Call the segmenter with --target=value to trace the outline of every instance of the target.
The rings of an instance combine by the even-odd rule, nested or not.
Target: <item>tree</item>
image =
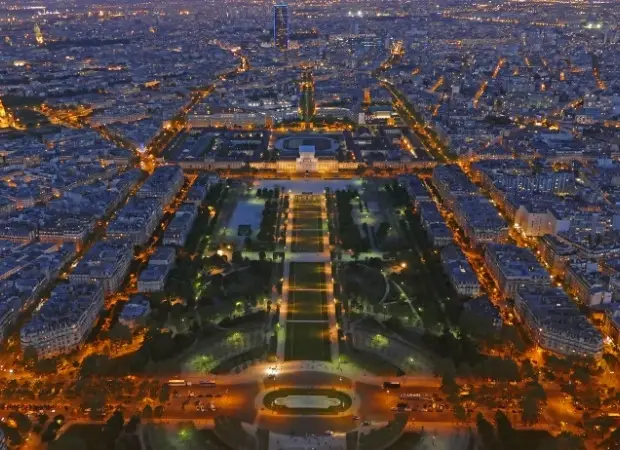
[[[520,375],[519,368],[515,361],[511,359],[504,359],[490,356],[474,366],[474,372],[479,376],[486,378],[490,378],[499,381],[520,381]]]
[[[620,428],[617,428],[611,433],[609,437],[599,444],[599,448],[606,449],[615,449],[620,448]]]
[[[159,401],[163,403],[169,401],[170,397],[170,388],[168,384],[163,384],[159,394]]]
[[[497,410],[495,416],[495,423],[497,432],[500,442],[504,444],[511,443],[514,435],[514,430],[509,420],[505,414],[501,410]]]
[[[143,409],[142,414],[142,418],[149,419],[153,417],[153,409],[150,405],[146,405]]]
[[[527,348],[527,346],[523,339],[515,327],[510,325],[504,324],[501,329],[500,336],[502,344],[507,346],[513,351],[520,353],[524,352]]]
[[[37,417],[37,421],[39,425],[43,426],[49,419],[49,417],[48,415],[43,413],[44,414],[39,414]]]
[[[10,418],[15,422],[20,433],[23,435],[27,434],[31,430],[32,426],[32,422],[25,414],[15,411],[8,413],[9,420]]]
[[[121,435],[115,445],[114,450],[141,450],[140,438],[136,435]]]
[[[119,411],[115,411],[106,422],[106,425],[103,430],[103,439],[105,442],[106,447],[110,448],[114,446],[114,443],[118,438],[123,429],[124,423],[124,418],[122,412]]]
[[[583,366],[576,366],[573,370],[572,374],[571,375],[571,380],[575,381],[582,384],[588,384],[591,378],[588,368]]]
[[[133,415],[129,420],[126,425],[125,428],[125,432],[128,433],[135,433],[137,430],[137,428],[140,423],[140,419],[139,415]]]
[[[117,435],[120,433],[123,428],[124,424],[124,417],[122,411],[115,411],[106,422],[106,426],[111,429],[115,431]]]
[[[459,377],[464,378],[469,378],[473,375],[473,371],[471,366],[466,362],[462,362],[458,367],[458,373]]]
[[[31,346],[29,346],[24,349],[23,354],[23,360],[25,364],[33,364],[37,362],[38,360],[38,356],[37,352],[35,348]]]
[[[453,409],[453,413],[458,422],[464,422],[468,419],[468,415],[467,412],[463,406],[459,403],[454,405]]]
[[[587,387],[579,396],[581,402],[586,408],[594,410],[598,410],[601,405],[601,396],[599,392],[595,389],[591,387]]]
[[[77,437],[73,437],[67,434],[63,434],[56,440],[51,442],[48,446],[48,450],[88,450],[86,443],[82,438]]]
[[[130,344],[132,341],[132,333],[131,329],[127,326],[120,323],[116,323],[108,333],[108,338],[116,344]]]
[[[80,373],[82,377],[89,377],[95,375],[107,375],[111,365],[109,356],[97,354],[93,354],[86,357],[82,362],[80,369]]]
[[[461,315],[459,320],[459,324],[463,332],[469,336],[477,340],[490,338],[498,335],[491,319],[472,312],[468,310],[464,310]]]
[[[529,395],[541,402],[546,403],[547,399],[547,395],[542,385],[537,382],[529,383],[527,385],[528,390],[526,395]]]
[[[554,437],[550,437],[542,441],[536,450],[586,450],[585,444],[582,438],[571,433],[565,431]],[[618,448],[616,447],[607,447],[610,448]]]
[[[458,397],[460,389],[459,385],[456,382],[454,376],[447,374],[442,377],[442,381],[441,390],[452,400]]]
[[[495,450],[500,448],[500,446],[493,425],[485,419],[482,413],[478,413],[476,417],[476,424],[478,433],[486,450]]]
[[[169,358],[174,352],[174,341],[171,332],[162,332],[157,334],[148,342],[148,346],[151,357],[154,361],[160,361]]]
[[[524,379],[535,379],[537,378],[537,374],[530,360],[526,359],[527,360],[524,360],[521,366],[521,377]]]
[[[232,253],[232,257],[231,260],[233,264],[235,264],[239,265],[243,263],[243,259],[242,254],[240,251],[236,250]],[[249,247],[246,242],[246,248]],[[246,240],[248,239],[250,238],[246,238]],[[251,243],[251,238],[250,241]]]
[[[164,409],[164,408],[162,405],[158,405],[154,410],[154,417],[159,418],[163,417]]]
[[[44,359],[36,361],[33,366],[33,370],[37,373],[42,374],[49,374],[57,372],[58,358],[54,357],[55,358]]]
[[[521,402],[522,414],[521,418],[524,425],[532,425],[538,421],[540,411],[539,406],[539,400],[534,396],[528,393],[523,398]]]
[[[381,222],[377,230],[376,234],[376,238],[378,242],[379,243],[383,243],[390,229],[390,227],[389,223],[385,222]]]

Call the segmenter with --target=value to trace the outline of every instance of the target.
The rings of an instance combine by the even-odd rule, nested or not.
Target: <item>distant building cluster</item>
[[[508,231],[506,222],[487,198],[480,194],[479,190],[457,165],[444,165],[436,167],[433,171],[432,180],[440,196],[454,215],[454,220],[462,229],[465,235],[474,246],[488,243],[504,241],[507,237]]]
[[[161,292],[174,264],[176,250],[188,241],[210,187],[220,179],[213,173],[335,177],[343,172],[396,178],[412,199],[411,206],[457,295],[469,298],[466,309],[489,318],[500,327],[505,299],[514,301],[514,310],[538,346],[562,354],[601,355],[602,332],[617,344],[620,334],[620,87],[620,33],[616,21],[620,5],[606,2],[604,16],[586,15],[581,2],[536,5],[531,2],[508,2],[485,9],[438,4],[432,13],[422,14],[409,4],[366,4],[355,11],[345,2],[315,5],[254,2],[236,10],[196,1],[188,11],[166,3],[154,10],[139,4],[117,9],[10,7],[0,15],[3,34],[0,115],[0,338],[7,337],[25,310],[33,315],[19,332],[23,348],[32,347],[41,358],[68,353],[81,346],[99,316],[104,297],[120,290],[133,258],[149,263],[136,280],[139,292]],[[134,327],[151,309],[141,298],[133,298],[120,315],[121,323]],[[387,357],[413,370],[401,357],[411,348],[391,337]],[[361,327],[352,334],[359,348],[372,347],[373,327]],[[587,314],[603,317],[601,331],[590,325]],[[48,300],[39,305],[43,293],[52,290]]]

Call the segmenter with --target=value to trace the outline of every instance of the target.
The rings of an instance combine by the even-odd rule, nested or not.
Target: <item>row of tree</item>
[[[275,241],[275,237],[278,214],[278,200],[268,200],[265,201],[261,219],[260,228],[256,238],[261,242],[273,245]]]
[[[353,218],[352,211],[353,210],[352,201],[360,196],[356,190],[338,190],[335,192],[336,198],[336,204],[338,219],[338,231],[341,242],[341,246],[345,249],[351,250],[356,254],[366,251],[370,248],[370,242],[368,236],[362,237],[360,230]]]

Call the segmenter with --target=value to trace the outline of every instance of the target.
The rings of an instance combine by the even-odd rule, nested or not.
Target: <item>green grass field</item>
[[[295,252],[320,253],[324,251],[323,236],[320,231],[310,230],[311,231],[293,230],[291,251]]]
[[[310,199],[298,199],[293,206],[293,233],[292,252],[323,252],[323,241],[321,211],[320,200]]]
[[[307,322],[288,322],[286,326],[286,337],[285,360],[322,360],[327,361],[331,360],[331,354],[330,345],[328,337],[328,322],[322,322],[313,323]]]
[[[326,301],[326,295],[325,291],[289,291],[288,307],[288,320],[327,320]]]
[[[285,360],[331,360],[331,353],[328,330],[328,319],[326,302],[327,298],[325,274],[325,263],[309,263],[293,262],[290,266],[285,356]],[[323,238],[321,212],[321,200],[319,196],[304,198],[298,198],[293,205],[293,233],[292,252],[323,252]]]
[[[326,287],[323,263],[291,263],[289,279],[288,320],[327,320],[326,307]]]
[[[324,270],[325,266],[323,263],[291,263],[289,279],[288,316],[286,331],[286,344],[285,359],[290,360],[329,360],[331,354],[328,333],[326,302],[326,287]],[[318,322],[295,322],[296,320],[305,321],[320,321]]]

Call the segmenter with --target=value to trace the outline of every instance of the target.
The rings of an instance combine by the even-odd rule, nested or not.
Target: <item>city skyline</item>
[[[255,1],[81,2],[17,0],[0,8],[0,448],[64,450],[316,449],[343,450],[614,450],[620,448],[620,157],[620,2],[528,1],[513,2],[429,1]]]

